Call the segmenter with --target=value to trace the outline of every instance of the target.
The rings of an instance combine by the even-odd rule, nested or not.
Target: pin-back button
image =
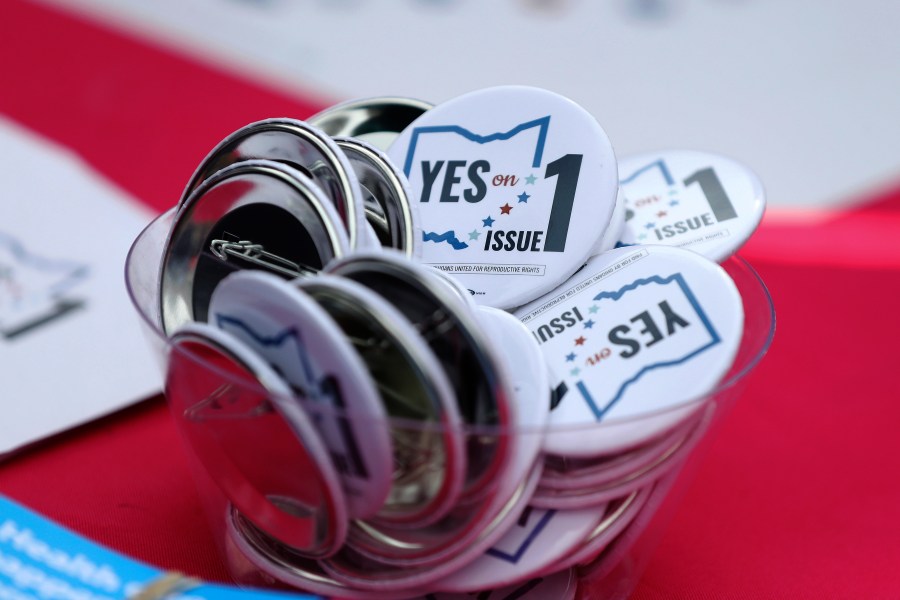
[[[539,576],[504,588],[466,593],[434,593],[425,596],[419,600],[574,600],[578,586],[574,571],[570,569],[560,569],[553,574],[546,576]]]
[[[689,431],[658,455],[655,460],[616,480],[606,481],[599,484],[567,488],[548,488],[539,486],[531,500],[532,506],[549,509],[572,510],[602,505],[616,498],[622,497],[648,485],[679,468],[705,433],[708,425],[709,411],[700,411],[700,419],[694,419]]]
[[[315,278],[294,280],[294,284],[319,304],[338,324],[376,383],[390,423],[370,422],[353,415],[352,420],[357,428],[390,426],[394,450],[391,491],[383,507],[369,518],[370,522],[418,528],[439,520],[454,506],[462,489],[465,473],[465,459],[461,423],[452,387],[441,365],[417,331],[401,313],[380,296],[352,280],[321,273]]]
[[[718,262],[728,258],[744,244],[760,223],[765,209],[765,193],[759,178],[746,167],[730,159],[713,154],[682,150],[632,155],[620,161],[619,170],[627,199],[626,225],[621,242],[628,244],[663,244],[688,248]]]
[[[545,571],[548,566],[564,559],[570,551],[581,546],[603,519],[604,507],[563,511],[539,509],[528,506],[522,513],[514,525],[480,557],[463,568],[449,576],[433,583],[434,588],[443,591],[464,592],[476,589],[489,589],[513,584],[527,580]]]
[[[267,270],[291,279],[307,268],[319,269],[327,262],[346,253],[349,247],[346,234],[334,209],[308,177],[288,166],[270,161],[248,160],[223,169],[204,181],[177,212],[164,249],[160,272],[160,309],[164,331],[171,332],[189,321],[206,321],[209,300],[215,288],[224,277],[235,270],[252,268]]]
[[[572,549],[566,557],[547,568],[546,572],[551,573],[570,568],[576,565],[589,562],[626,529],[642,510],[647,502],[653,489],[652,484],[633,492],[625,497],[609,503],[603,519],[585,540],[577,547]]]
[[[362,247],[368,242],[362,231],[365,216],[362,204],[362,194],[355,174],[347,159],[331,138],[320,130],[302,121],[286,118],[275,118],[252,123],[232,133],[216,146],[202,162],[192,176],[182,196],[180,204],[184,204],[201,183],[226,166],[252,159],[265,159],[286,164],[300,171],[309,177],[335,207],[348,235],[351,247]]]
[[[386,414],[374,382],[366,367],[338,326],[318,304],[290,283],[274,275],[259,271],[242,271],[225,278],[213,293],[209,308],[209,322],[241,340],[280,373],[318,429],[342,482],[351,518],[365,517],[377,513],[389,493],[393,468],[391,444],[387,429]]]
[[[454,542],[443,547],[438,560],[423,564],[399,565],[376,560],[358,551],[355,545],[349,543],[337,554],[319,562],[325,572],[341,583],[361,590],[384,591],[399,591],[429,589],[434,582],[453,573],[471,562],[483,553],[512,527],[525,509],[540,476],[541,464],[530,465],[530,472],[522,473],[520,463],[512,469],[518,477],[509,477],[504,473],[504,487],[517,481],[515,488],[511,494],[496,494],[486,503],[476,509],[464,506],[445,522],[443,531],[432,529],[418,539],[430,539],[432,547],[439,547],[438,538],[446,541],[448,533]]]
[[[394,142],[387,153],[409,178],[422,229],[422,261],[448,269],[475,293],[476,302],[504,309],[521,305],[556,287],[586,262],[612,215],[618,183],[615,155],[605,132],[590,114],[570,100],[549,91],[521,86],[506,86],[475,91],[439,105],[420,116]]]
[[[480,305],[476,310],[476,316],[492,345],[496,358],[507,366],[506,370],[512,387],[517,416],[515,431],[517,460],[528,462],[538,459],[543,443],[544,435],[550,412],[550,396],[549,373],[541,350],[526,327],[516,317],[502,310]],[[468,496],[463,503],[479,500],[479,496]]]
[[[325,271],[357,281],[380,295],[393,305],[416,326],[442,365],[453,387],[460,413],[465,424],[473,430],[467,436],[467,473],[463,495],[474,494],[496,483],[496,474],[505,467],[509,457],[509,441],[508,428],[515,418],[508,382],[502,372],[504,367],[494,360],[490,346],[470,310],[443,282],[436,280],[432,273],[395,252],[357,253],[329,263]]]
[[[359,553],[380,562],[399,566],[384,575],[387,585],[405,585],[417,576],[416,566],[427,565],[444,573],[449,573],[480,555],[509,528],[513,527],[519,514],[533,493],[531,480],[540,470],[538,459],[549,410],[547,374],[540,353],[527,330],[515,317],[496,309],[481,306],[476,317],[490,339],[501,341],[495,351],[508,366],[516,405],[516,422],[510,427],[511,441],[515,444],[509,466],[498,475],[498,484],[489,496],[474,499],[470,496],[443,522],[422,531],[404,532],[381,529],[374,531],[358,523],[353,526],[347,543]],[[342,569],[352,569],[352,562],[342,564]]]
[[[410,194],[405,177],[382,151],[359,139],[338,137],[334,139],[338,146],[345,154],[358,179],[364,198],[366,220],[374,228],[381,246],[394,248],[403,252],[406,256],[416,258],[415,251],[419,248],[414,243],[415,235],[415,222],[410,201]]]
[[[613,249],[590,260],[585,268],[559,288],[515,312],[536,338],[556,378],[550,382],[557,392],[550,419],[551,429],[546,438],[545,450],[553,455],[588,457],[614,453],[637,446],[687,418],[698,407],[696,402],[715,387],[732,363],[743,333],[743,306],[736,286],[721,267],[693,252],[664,246],[645,246]]]
[[[371,98],[352,100],[332,106],[308,118],[307,122],[319,128],[329,135],[335,137],[353,137],[364,141],[382,150],[386,150],[398,135],[414,120],[433,107],[431,103],[403,97],[376,97]]]
[[[166,385],[166,392],[178,425],[202,466],[230,502],[253,524],[305,556],[322,557],[335,552],[343,543],[347,529],[347,510],[339,480],[328,458],[327,451],[306,415],[293,398],[290,388],[273,369],[239,340],[206,324],[189,323],[172,336]]]

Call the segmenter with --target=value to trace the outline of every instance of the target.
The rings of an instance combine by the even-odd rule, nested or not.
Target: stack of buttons
[[[135,245],[161,241],[148,321],[167,341],[167,394],[177,424],[211,494],[222,500],[212,514],[230,561],[286,586],[343,598],[446,598],[490,588],[516,598],[573,598],[577,568],[608,569],[663,499],[673,477],[711,425],[717,391],[757,361],[769,341],[747,348],[742,292],[721,265],[752,234],[765,208],[762,189],[753,173],[729,159],[695,152],[669,152],[618,161],[597,120],[570,100],[544,90],[509,85],[475,92],[436,106],[401,98],[361,100],[336,106],[305,121],[285,118],[255,122],[228,136],[200,164],[176,207],[149,227]]]

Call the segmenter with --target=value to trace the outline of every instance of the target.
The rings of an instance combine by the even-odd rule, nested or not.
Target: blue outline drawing
[[[658,168],[668,185],[671,186],[675,184],[674,180],[668,168],[663,159],[659,159],[642,167],[637,170],[629,176],[619,181],[620,185],[624,185],[630,183],[642,174],[654,168]]]
[[[549,510],[541,518],[529,534],[525,538],[513,554],[510,554],[492,547],[485,551],[486,554],[505,561],[515,564],[519,561],[533,542],[550,521],[557,511],[555,510]]]
[[[677,359],[663,361],[644,366],[634,376],[623,382],[614,396],[602,409],[591,395],[589,391],[582,381],[578,381],[575,386],[579,391],[598,422],[620,401],[627,387],[636,382],[648,372],[653,370],[677,365],[688,361],[705,351],[721,342],[721,338],[700,305],[696,297],[685,281],[682,273],[678,272],[668,277],[653,276],[636,280],[614,292],[602,292],[594,297],[595,302],[604,299],[619,300],[626,292],[634,290],[641,286],[653,283],[665,285],[675,282],[682,291],[709,334],[711,338],[710,342]]]
[[[33,288],[30,302],[28,297],[11,299],[13,323],[16,321],[16,312],[23,308],[33,308],[35,303],[47,302],[47,309],[40,314],[34,314],[27,320],[23,320],[19,312],[19,323],[3,325],[0,321],[0,338],[11,340],[36,329],[78,309],[83,308],[86,301],[63,297],[66,293],[89,278],[90,269],[87,264],[66,260],[45,258],[30,251],[19,241],[11,235],[0,231],[0,249],[5,249],[12,258],[12,264],[7,268],[4,261],[0,259],[0,282],[15,288],[17,284],[16,267],[21,266],[36,271],[40,271],[51,276],[58,275],[56,282],[44,287]],[[34,291],[38,291],[38,300],[34,300]]]
[[[272,336],[266,336],[256,331],[241,319],[220,313],[215,315],[216,324],[222,331],[228,331],[228,326],[233,326],[243,331],[256,342],[264,347],[282,347],[288,339],[293,341],[302,367],[301,381],[297,389],[284,373],[279,373],[295,392],[299,392],[300,397],[314,402],[321,403],[344,410],[346,405],[339,386],[328,386],[329,381],[334,379],[333,374],[324,374],[320,379],[316,379],[310,356],[297,327],[288,327]],[[341,474],[350,474],[368,479],[369,473],[367,462],[363,457],[346,416],[338,414],[333,416],[341,435],[342,448],[335,450],[329,435],[324,435],[323,439],[330,452],[333,461]],[[313,412],[310,416],[318,426],[323,415]],[[271,365],[271,361],[265,360]]]
[[[320,400],[323,396],[321,389],[321,381],[316,381],[314,371],[306,348],[296,327],[289,327],[271,336],[262,335],[239,318],[223,314],[216,314],[216,325],[222,330],[227,331],[228,326],[233,326],[242,331],[256,342],[264,347],[282,347],[288,339],[293,340],[302,368],[302,376],[301,391],[305,397],[315,401]],[[338,406],[343,405],[339,397],[335,402]]]
[[[57,271],[69,271],[64,278],[49,288],[52,293],[58,294],[67,290],[86,279],[89,273],[89,267],[84,264],[63,260],[53,260],[42,257],[27,250],[23,244],[10,235],[0,231],[0,247],[6,247],[17,262],[30,268],[46,272]]]
[[[455,250],[460,250],[468,248],[468,244],[459,240],[456,236],[455,230],[450,230],[440,234],[436,232],[422,232],[424,242],[430,242],[438,243],[445,242],[451,246]]]
[[[524,131],[538,126],[540,130],[534,154],[532,168],[540,167],[550,121],[550,114],[543,117],[518,125],[506,132],[498,132],[484,136],[474,133],[463,127],[456,125],[450,125],[417,127],[413,129],[410,143],[404,165],[404,174],[409,178],[412,166],[413,159],[420,135],[434,133],[455,133],[469,140],[480,144],[484,144],[496,141],[505,141]]]

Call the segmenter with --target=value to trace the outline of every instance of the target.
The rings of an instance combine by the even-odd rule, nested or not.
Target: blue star
[[[477,240],[480,235],[480,231],[479,233],[476,229],[471,232],[469,232],[469,240]]]
[[[596,305],[592,305],[589,309],[589,312],[592,314],[596,313],[599,309],[600,308]]]
[[[530,197],[530,195],[524,192],[521,193],[521,194],[517,196],[518,198],[518,202],[521,203],[527,203],[527,201]]]
[[[485,219],[482,220],[484,228],[485,227],[491,227],[495,220],[490,217],[490,216]]]
[[[669,205],[674,207],[675,206],[679,205],[679,200],[675,199],[674,199],[669,202]]]
[[[533,174],[526,177],[525,178],[526,184],[529,185],[534,185],[536,178]]]
[[[575,353],[571,353],[567,355],[566,356],[566,361],[568,362],[572,362],[576,359],[576,355]]]
[[[646,229],[652,229],[655,227],[655,223],[647,223],[645,226]]]
[[[589,319],[583,323],[584,327],[584,328],[588,329],[592,328],[594,324],[595,324],[593,320]]]

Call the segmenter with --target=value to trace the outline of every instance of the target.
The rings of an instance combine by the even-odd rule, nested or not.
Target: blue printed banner
[[[164,572],[123,556],[85,539],[5,498],[0,495],[0,598],[7,600],[55,599],[64,600],[104,600],[129,598],[163,576]],[[180,593],[170,594],[166,598],[188,600],[246,598],[312,600],[313,596],[261,591],[249,591],[217,585],[201,584]]]

